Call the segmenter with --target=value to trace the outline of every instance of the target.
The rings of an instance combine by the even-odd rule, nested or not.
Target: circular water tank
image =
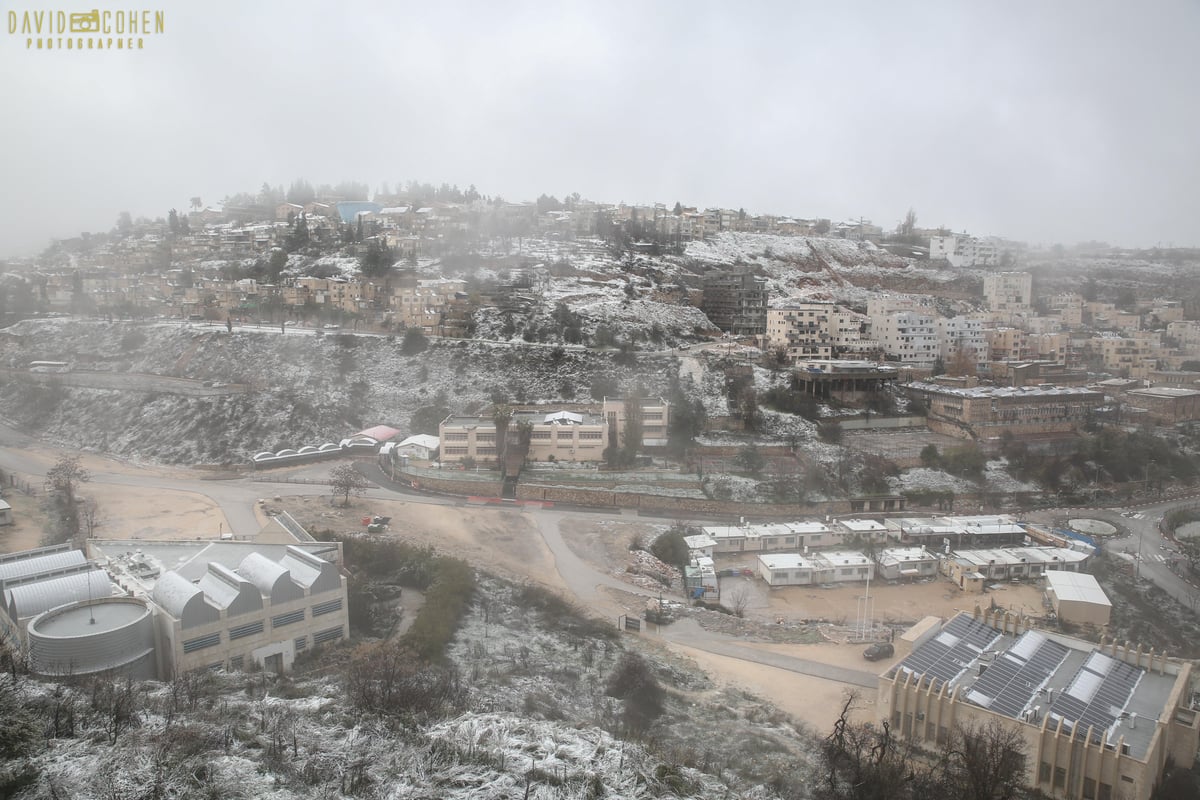
[[[45,676],[81,675],[113,670],[142,679],[157,678],[152,611],[142,599],[128,597],[112,597],[91,601],[81,601],[46,611],[31,620],[28,627],[29,663],[32,673]]]

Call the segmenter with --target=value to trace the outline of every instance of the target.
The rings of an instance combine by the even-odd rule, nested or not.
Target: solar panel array
[[[1054,701],[1048,712],[1071,722],[1076,735],[1081,738],[1090,726],[1095,726],[1100,731],[1106,730],[1114,724],[1132,696],[1145,670],[1094,651],[1072,679],[1071,683]]]
[[[959,615],[950,620],[938,635],[921,645],[898,665],[897,669],[925,676],[944,683],[952,682],[985,650],[989,648],[1000,636],[999,632],[981,621],[965,615]]]
[[[1008,649],[996,657],[967,693],[967,700],[1014,719],[1029,706],[1035,695],[1063,663],[1070,651],[1067,647],[1035,631],[1027,631]]]

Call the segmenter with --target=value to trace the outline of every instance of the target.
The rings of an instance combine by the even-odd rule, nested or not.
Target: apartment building
[[[756,336],[766,333],[767,317],[767,300],[766,279],[746,271],[717,273],[706,277],[704,281],[701,308],[713,323],[722,330],[735,336]]]
[[[1025,272],[1000,272],[984,275],[984,296],[989,309],[993,311],[1029,310],[1032,300],[1032,274]]]
[[[765,341],[766,347],[770,352],[782,348],[786,350],[789,361],[832,358],[833,352],[832,317],[838,308],[834,304],[812,302],[787,305],[768,309]]]
[[[1115,334],[1106,334],[1092,337],[1088,344],[1091,354],[1099,363],[1100,368],[1122,377],[1143,379],[1147,378],[1160,367],[1158,355],[1157,336],[1126,337]]]
[[[896,311],[872,317],[872,336],[879,343],[879,347],[888,359],[910,364],[929,364],[937,360],[940,349],[934,314],[913,310],[909,311]]]
[[[995,241],[963,235],[935,236],[930,238],[929,255],[930,260],[944,260],[956,267],[971,267],[994,266],[999,262],[999,252]]]
[[[1022,329],[1013,327],[984,328],[984,335],[987,342],[990,360],[994,362],[1019,361],[1026,361],[1032,358],[1028,333]]]
[[[949,318],[938,318],[935,323],[935,327],[938,340],[938,354],[947,365],[957,363],[969,363],[977,367],[986,364],[989,358],[988,341],[983,329],[982,320],[964,316]]]

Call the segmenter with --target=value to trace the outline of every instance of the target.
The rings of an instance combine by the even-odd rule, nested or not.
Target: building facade
[[[1149,800],[1168,762],[1192,764],[1200,744],[1200,713],[1191,705],[1191,665],[1154,652],[1102,640],[1099,645],[1031,627],[1026,620],[1003,612],[983,613],[976,609],[975,615],[961,613],[942,625],[925,626],[913,640],[911,652],[879,677],[877,715],[897,736],[937,750],[949,745],[956,729],[997,725],[1017,736],[1026,751],[1024,784],[1051,797],[1075,800]]]

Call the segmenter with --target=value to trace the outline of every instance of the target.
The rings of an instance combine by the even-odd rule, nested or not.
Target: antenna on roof
[[[86,576],[88,598],[89,620],[89,624],[94,625],[96,622],[94,616],[94,610],[92,604],[91,579],[91,572],[89,571]]]

